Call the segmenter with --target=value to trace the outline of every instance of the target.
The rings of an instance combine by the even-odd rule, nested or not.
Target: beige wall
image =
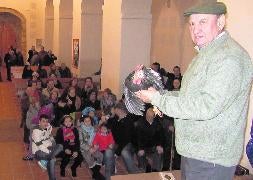
[[[227,28],[231,35],[248,51],[252,59],[253,57],[253,38],[252,34],[253,30],[253,19],[252,21],[253,16],[252,12],[253,2],[252,0],[234,1],[228,0],[221,0],[226,4],[228,9],[227,22]],[[251,93],[251,103],[249,110],[249,114],[247,126],[245,134],[245,147],[250,137],[251,120],[253,117],[253,90]],[[251,173],[253,173],[253,170],[249,163],[248,159],[245,153],[245,148],[244,150],[244,154],[241,163],[244,167],[245,166],[250,169]]]
[[[179,65],[184,72],[191,60],[194,55],[193,45],[189,35],[186,20],[183,16],[183,11],[191,4],[197,0],[190,0],[186,1],[180,0],[172,0],[168,1],[160,0],[153,0],[152,9],[152,35],[151,62],[157,61],[168,71],[172,71],[172,69],[175,65]]]
[[[44,9],[45,3],[44,5],[44,0],[39,1],[35,0],[19,0],[14,2],[13,4],[13,0],[1,0],[0,3],[0,7],[12,8],[12,9],[16,10],[22,14],[23,14],[26,19],[26,29],[27,35],[26,33],[27,49],[28,49],[33,45],[35,45],[36,41],[36,39],[44,39]],[[23,53],[26,55],[27,53],[28,52]]]
[[[121,1],[119,0],[107,0],[106,2],[105,0],[105,4],[103,7],[103,27],[107,27],[108,28],[103,28],[102,40],[102,68],[106,70],[102,70],[102,89],[109,87],[110,84],[110,88],[117,94],[119,94],[120,90],[120,88],[118,82],[120,77],[119,76],[120,72],[119,71],[120,69],[114,67],[120,67],[120,49],[118,48],[104,48],[105,46],[110,47],[120,47],[121,45],[121,28],[114,28],[115,26],[117,27],[121,27],[121,18],[120,20],[121,14],[120,8],[121,6]]]

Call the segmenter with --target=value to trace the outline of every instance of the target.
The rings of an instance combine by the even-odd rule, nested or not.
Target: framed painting
[[[73,39],[73,66],[76,68],[78,68],[79,60],[79,39]]]

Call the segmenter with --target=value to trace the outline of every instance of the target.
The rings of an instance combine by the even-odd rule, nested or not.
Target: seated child
[[[105,178],[103,176],[99,171],[101,167],[103,159],[103,154],[99,151],[97,151],[93,153],[90,152],[91,147],[92,149],[92,144],[95,134],[95,130],[93,126],[92,127],[92,122],[91,117],[90,117],[87,115],[81,117],[80,122],[79,133],[80,145],[81,151],[85,161],[88,165],[92,172],[92,178],[95,179],[101,179]]]
[[[76,170],[78,166],[82,163],[83,159],[82,155],[81,154],[80,147],[79,134],[77,128],[73,127],[73,118],[69,115],[65,115],[63,118],[63,123],[62,121],[63,126],[57,130],[56,137],[56,143],[59,144],[63,145],[63,152],[58,156],[62,157],[61,166],[60,164],[61,172],[61,176],[64,177],[65,177],[65,169],[71,158],[75,159],[74,160],[74,162],[72,166],[71,165],[72,175],[74,177],[76,177]]]
[[[115,143],[111,132],[108,129],[106,123],[102,123],[99,128],[98,132],[96,134],[92,144],[93,144],[93,146],[90,150],[91,153],[93,154],[99,152],[104,153],[102,154],[106,153],[107,150],[112,150]],[[107,168],[105,168],[105,172],[106,171],[107,171]],[[109,174],[106,172],[105,173],[105,174]],[[109,168],[108,170],[110,170]]]
[[[86,115],[90,116],[92,119],[92,124],[93,126],[97,126],[99,124],[99,120],[97,116],[96,115],[96,110],[92,107],[86,107],[83,111],[82,109],[82,114],[83,116]]]
[[[35,156],[35,158],[40,162],[38,162],[41,167],[48,170],[48,172],[49,180],[55,180],[55,170],[54,172],[55,164],[55,156],[60,153],[63,149],[62,145],[55,145],[54,139],[53,138],[51,134],[52,128],[52,126],[48,123],[49,117],[45,115],[42,114],[39,119],[39,125],[38,125],[33,129],[32,134],[32,152]]]

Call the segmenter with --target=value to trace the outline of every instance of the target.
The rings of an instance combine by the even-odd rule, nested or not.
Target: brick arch
[[[21,50],[23,53],[27,51],[26,46],[27,46],[26,35],[26,20],[25,16],[18,11],[14,9],[5,7],[0,7],[0,13],[9,13],[13,15],[18,18],[21,22],[21,34],[20,45]]]

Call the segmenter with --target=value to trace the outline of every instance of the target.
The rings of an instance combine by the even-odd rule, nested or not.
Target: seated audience
[[[48,79],[47,81],[47,85],[46,88],[43,88],[42,91],[43,98],[46,100],[48,100],[52,91],[57,91],[57,92],[60,96],[60,92],[59,89],[54,86],[54,81],[52,79]]]
[[[153,70],[159,74],[164,85],[165,82],[164,81],[164,76],[166,76],[166,72],[164,68],[161,68],[160,63],[156,62],[154,62],[153,64],[152,62],[151,69]]]
[[[70,69],[64,64],[66,63],[62,63],[59,69],[60,75],[61,73],[61,78],[71,78],[72,77]]]
[[[37,71],[37,73],[38,73],[40,78],[47,78],[48,76],[47,77],[47,72],[44,68],[43,70],[43,65],[39,64]]]
[[[34,99],[35,97],[37,101],[39,101],[41,97],[41,92],[38,90],[37,85],[37,81],[31,81],[31,86],[28,86],[26,90],[26,94],[28,95],[29,99],[33,97]]]
[[[49,69],[47,75],[48,73],[48,78],[51,74],[55,74],[57,78],[61,78],[61,75],[56,66],[53,62],[51,65],[50,63]]]
[[[87,101],[84,102],[82,110],[83,109],[87,107],[93,107],[96,111],[101,109],[100,105],[100,101],[98,100],[97,99],[97,91],[92,90],[92,91],[89,92]]]
[[[52,74],[48,77],[54,81],[54,87],[59,88],[57,89],[62,89],[62,85],[60,81],[58,80],[56,75],[54,74]]]
[[[61,144],[63,147],[63,152],[58,156],[62,157],[62,159],[60,167],[60,173],[62,177],[65,177],[65,169],[69,162],[72,157],[75,161],[71,167],[72,174],[72,178],[77,176],[76,171],[77,167],[82,163],[83,158],[81,154],[80,147],[79,134],[77,128],[73,127],[73,119],[70,115],[65,115],[63,118],[62,127],[57,130],[56,137],[56,142],[57,144]]]
[[[87,107],[83,110],[82,111],[82,116],[89,116],[92,120],[92,124],[93,126],[97,126],[99,123],[99,119],[96,114],[96,110],[92,107]]]
[[[161,171],[162,166],[163,146],[162,148],[163,138],[163,131],[162,126],[159,121],[159,120],[155,118],[155,114],[152,108],[149,108],[146,112],[146,116],[141,118],[137,123],[136,129],[137,135],[137,149],[138,153],[137,154],[139,166],[140,167],[142,171],[150,172],[151,170],[150,166],[151,167],[146,158],[148,154],[152,155],[152,171]]]
[[[55,160],[56,162],[55,156],[59,154],[63,149],[63,147],[60,143],[56,145],[54,140],[51,134],[52,128],[50,124],[48,122],[48,117],[45,115],[41,115],[39,119],[39,125],[34,128],[32,134],[32,151],[38,161],[39,165],[43,168],[47,169],[49,180],[56,180],[55,173]]]
[[[50,64],[49,65],[53,63],[55,63],[53,62],[58,59],[57,58],[52,52],[53,51],[49,49],[48,51],[48,55],[50,59]]]
[[[167,76],[168,78],[166,83],[166,87],[169,91],[173,90],[173,80],[175,79],[179,79],[181,81],[183,76],[181,74],[180,68],[179,66],[175,66],[173,69],[173,73],[169,73],[168,71]]]
[[[78,79],[76,78],[71,78],[73,79],[69,82],[69,86],[64,90],[63,94],[66,94],[67,93],[69,88],[72,87],[74,87],[76,91],[76,94],[80,97],[82,97],[82,90],[78,85]]]
[[[82,90],[82,100],[84,103],[87,99],[88,95],[89,92],[93,90],[97,90],[97,89],[94,85],[93,81],[91,77],[89,77],[85,78],[84,88],[83,86]]]
[[[33,70],[32,71],[31,67],[29,63],[26,63],[26,65],[24,67],[22,75],[22,79],[31,79],[32,78]]]
[[[107,127],[106,123],[102,123],[100,126],[98,131],[97,132],[93,141],[93,147],[90,151],[93,153],[95,153],[99,152],[105,154],[109,149],[109,151],[113,150],[114,146],[114,140],[112,134]],[[109,172],[105,172],[105,174],[111,173]],[[107,169],[105,170],[109,170],[109,171],[111,170]],[[97,179],[99,179],[98,177]]]
[[[179,91],[181,86],[181,81],[179,79],[175,78],[173,81],[173,87],[172,91]]]
[[[32,75],[32,76],[28,81],[28,87],[30,87],[33,81],[34,83],[36,80],[36,82],[40,81],[39,74],[37,72],[33,72]]]
[[[40,59],[39,55],[37,51],[33,51],[33,55],[30,61],[31,66],[38,66],[40,63]]]
[[[104,89],[103,94],[101,98],[101,109],[105,109],[110,108],[114,106],[115,106],[116,102],[116,97],[111,91],[109,88],[105,88],[107,89]]]
[[[60,118],[64,115],[69,115],[69,114],[80,110],[81,104],[81,98],[76,95],[75,88],[71,87],[72,88],[69,88],[68,94],[62,95],[59,100],[58,105],[58,111],[57,109],[58,114],[58,118]]]
[[[80,146],[82,154],[83,157],[85,162],[87,163],[89,167],[92,172],[92,178],[96,180],[98,179],[102,179],[103,176],[100,173],[100,169],[102,165],[103,158],[103,154],[99,151],[91,151],[92,145],[93,140],[95,136],[95,130],[92,124],[91,118],[88,116],[82,116],[80,120],[79,132]]]

